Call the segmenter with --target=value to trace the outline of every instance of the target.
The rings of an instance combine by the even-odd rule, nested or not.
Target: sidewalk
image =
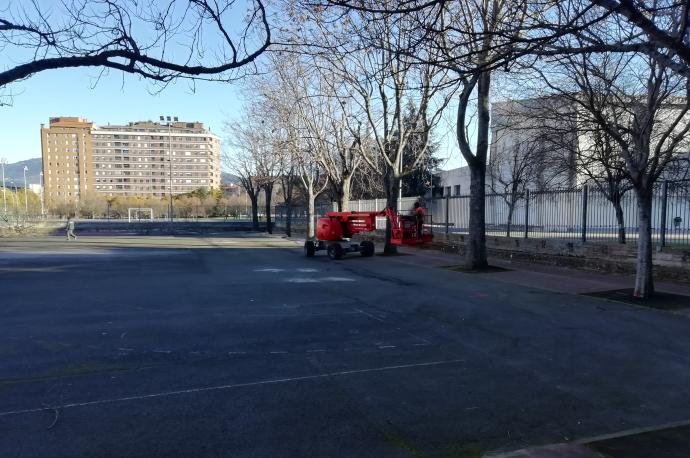
[[[477,276],[514,284],[542,289],[560,293],[581,294],[617,289],[632,288],[634,284],[634,276],[628,275],[619,275],[610,273],[586,271],[553,265],[536,263],[514,262],[499,258],[490,258],[490,265],[507,269],[508,271],[471,274]],[[407,262],[435,267],[454,266],[462,264],[463,258],[456,254],[448,254],[433,250],[426,250],[408,247],[402,247],[399,252],[414,255],[397,258],[400,262]],[[656,291],[688,296],[688,306],[690,309],[690,284],[662,282],[655,282]]]

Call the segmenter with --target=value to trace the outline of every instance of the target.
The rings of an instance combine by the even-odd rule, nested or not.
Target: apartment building
[[[92,122],[76,117],[51,117],[48,129],[41,125],[42,164],[44,173],[44,196],[46,203],[50,205],[61,202],[73,202],[78,198],[79,194],[93,189],[92,137],[91,132],[93,126]]]
[[[220,187],[220,138],[204,128],[203,123],[174,121],[164,122],[132,122],[125,125],[112,125],[100,126],[80,118],[50,118],[49,128],[42,126],[41,131],[46,199],[49,205],[61,201],[74,201],[88,191],[114,196],[160,197],[185,193],[200,188],[214,189]]]

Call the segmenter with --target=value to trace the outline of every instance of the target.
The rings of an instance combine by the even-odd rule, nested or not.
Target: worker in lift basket
[[[421,238],[424,221],[425,211],[423,207],[421,206],[419,202],[415,202],[413,208],[413,213],[416,220],[417,232],[417,238]]]

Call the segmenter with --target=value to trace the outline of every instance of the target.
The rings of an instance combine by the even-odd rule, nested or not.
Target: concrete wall
[[[489,255],[501,258],[544,263],[590,270],[627,274],[635,274],[637,247],[635,243],[621,244],[613,242],[591,242],[583,243],[579,240],[545,239],[508,237],[487,237],[487,247]],[[654,253],[653,258],[655,269],[655,277],[659,279],[690,282],[690,248],[667,247]],[[464,255],[465,234],[435,234],[435,242],[427,247]]]

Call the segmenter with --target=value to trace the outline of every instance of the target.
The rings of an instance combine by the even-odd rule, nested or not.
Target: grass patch
[[[620,289],[616,290],[611,290],[588,293],[583,293],[582,295],[599,298],[631,304],[653,308],[663,310],[677,310],[690,308],[690,297],[686,296],[668,293],[656,292],[653,297],[646,299],[637,298],[633,296],[633,289]]]
[[[690,456],[690,426],[686,425],[638,434],[592,442],[585,446],[607,458],[646,458],[653,457],[676,458],[686,458]]]
[[[403,439],[395,433],[385,433],[384,440],[393,446],[406,451],[410,453],[413,457],[418,458],[425,458],[426,456],[419,450],[409,444]]]
[[[479,273],[493,273],[511,271],[511,269],[509,269],[497,266],[491,266],[491,265],[484,269],[470,269],[462,265],[452,265],[448,266],[442,266],[443,269],[464,273],[472,274]]]
[[[70,366],[60,369],[53,369],[43,373],[35,375],[30,375],[18,378],[0,379],[0,386],[32,382],[76,377],[100,375],[108,375],[133,371],[134,370],[145,369],[156,366],[153,364],[139,366],[122,364],[121,365],[115,364],[91,362],[86,362],[79,364]]]

